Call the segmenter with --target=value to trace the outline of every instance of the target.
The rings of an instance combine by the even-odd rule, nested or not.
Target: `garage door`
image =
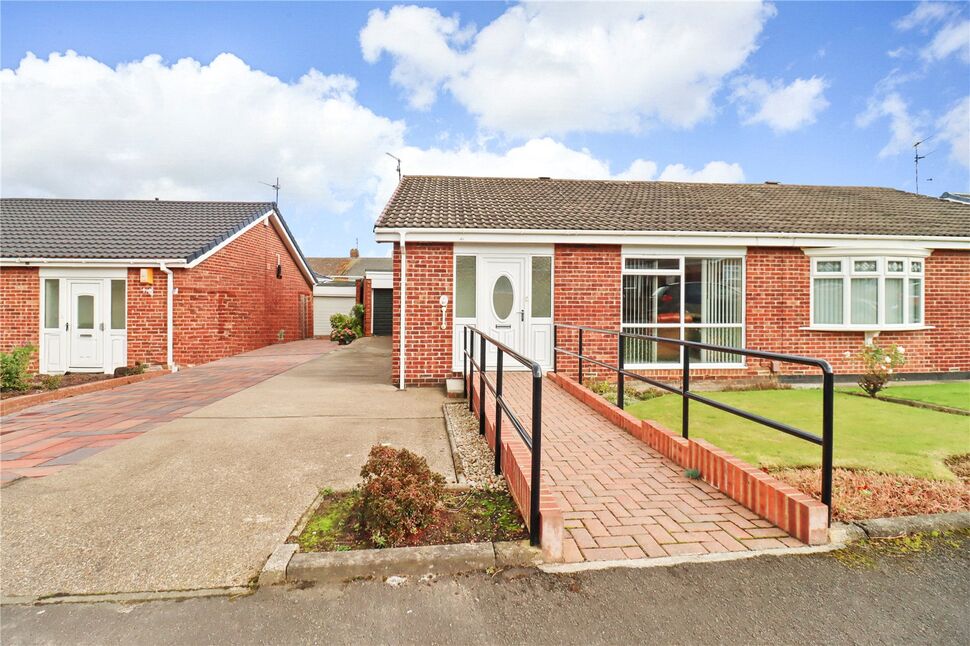
[[[331,331],[330,316],[336,313],[347,314],[349,315],[356,299],[352,296],[314,296],[314,336],[329,336]]]
[[[393,309],[391,289],[373,289],[373,335],[391,335],[392,331]]]

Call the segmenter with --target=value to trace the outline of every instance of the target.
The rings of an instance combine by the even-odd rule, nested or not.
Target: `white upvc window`
[[[811,328],[826,330],[858,330],[871,331],[918,328],[924,326],[924,257],[916,257],[881,255],[870,256],[824,256],[812,258],[811,295]]]
[[[621,312],[621,327],[624,332],[738,348],[744,347],[744,256],[739,254],[729,256],[679,255],[633,255],[628,253],[623,256]],[[625,344],[625,367],[638,369],[673,368],[683,365],[683,349],[675,344],[633,339],[626,339]],[[692,366],[734,368],[744,366],[743,356],[731,353],[688,348]]]

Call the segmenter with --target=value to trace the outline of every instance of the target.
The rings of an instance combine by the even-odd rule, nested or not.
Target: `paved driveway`
[[[312,359],[86,459],[67,470],[45,477],[19,480],[0,490],[3,513],[0,546],[0,588],[4,597],[132,591],[177,590],[245,585],[255,576],[274,547],[283,541],[322,486],[351,487],[371,445],[382,442],[405,446],[426,456],[434,469],[454,479],[453,465],[442,415],[443,393],[436,389],[413,389],[401,393],[389,384],[390,340],[372,337]]]
[[[84,459],[174,419],[178,418],[330,351],[338,346],[328,340],[313,339],[272,346],[227,358],[149,381],[54,402],[0,418],[0,480],[7,482],[23,477],[43,477],[60,471]]]

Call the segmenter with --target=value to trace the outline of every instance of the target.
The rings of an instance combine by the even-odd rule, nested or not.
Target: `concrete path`
[[[376,581],[301,589],[260,589],[254,596],[232,600],[220,598],[121,605],[110,603],[3,608],[2,629],[5,646],[45,644],[111,645],[149,644],[181,646],[199,644],[325,644],[329,646],[369,644],[621,644],[941,644],[956,645],[970,642],[966,599],[970,598],[970,553],[966,539],[946,536],[933,544],[924,537],[922,549],[886,553],[884,542],[839,552],[806,556],[764,557],[721,563],[695,563],[644,569],[615,569],[568,576],[515,572],[446,578],[427,583],[411,580],[398,588]]]
[[[0,418],[0,480],[7,482],[23,477],[42,477],[55,473],[122,442],[328,352],[338,346],[331,341],[312,339],[267,347],[143,382],[53,402]]]
[[[44,478],[19,480],[1,489],[0,589],[5,597],[79,593],[174,590],[245,585],[255,576],[273,549],[283,541],[322,487],[344,488],[352,486],[372,444],[384,442],[405,446],[426,456],[434,469],[454,479],[453,463],[442,416],[443,391],[419,388],[400,393],[387,382],[390,358],[389,339],[364,339],[314,359],[91,457],[67,470]]]
[[[565,520],[564,558],[568,562],[629,559],[754,550],[803,546],[801,542],[703,481],[685,478],[684,470],[586,406],[550,380],[543,379],[542,410],[543,485],[555,494]],[[508,372],[504,378],[505,398],[528,430],[531,426],[531,378],[523,372]],[[485,411],[491,420],[495,414],[494,398],[488,393]],[[503,432],[514,434],[510,423]]]

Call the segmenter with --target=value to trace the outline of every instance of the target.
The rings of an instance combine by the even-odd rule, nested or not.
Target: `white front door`
[[[70,288],[69,354],[69,368],[103,368],[104,326],[101,300],[103,281],[68,281]]]
[[[528,257],[492,257],[486,256],[481,259],[483,267],[484,289],[479,290],[479,310],[482,314],[480,322],[484,332],[521,354],[528,356],[527,339],[525,332],[526,320],[526,282]],[[488,369],[495,367],[496,355],[495,349],[490,347],[487,359]],[[514,359],[504,361],[506,369],[515,369],[521,366]]]

